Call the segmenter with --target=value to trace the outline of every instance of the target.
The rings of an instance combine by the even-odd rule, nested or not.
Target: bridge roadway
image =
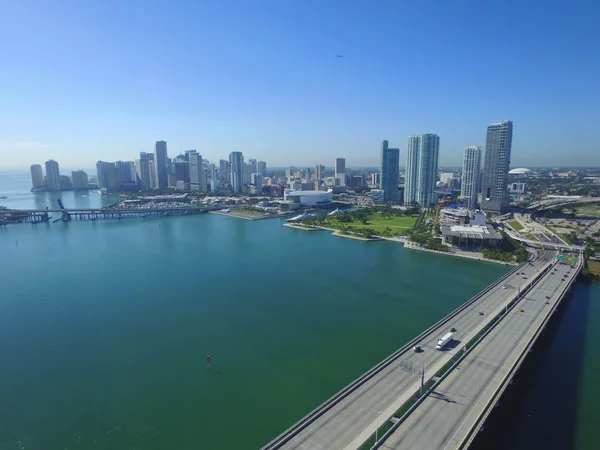
[[[548,273],[498,324],[437,387],[387,439],[380,441],[381,448],[398,450],[409,449],[465,449],[479,428],[479,418],[496,403],[496,393],[512,376],[512,369],[526,352],[534,335],[538,332],[555,305],[561,300],[563,291],[575,277],[578,271],[565,264],[556,264],[554,274]],[[520,306],[525,312],[518,312]]]
[[[263,449],[356,449],[367,440],[377,427],[390,418],[419,388],[420,380],[418,372],[424,365],[426,369],[426,379],[432,377],[459,349],[455,347],[438,352],[434,348],[438,339],[453,327],[458,330],[454,333],[455,346],[467,342],[478,333],[487,322],[505,308],[505,305],[516,297],[519,289],[523,291],[533,280],[536,274],[540,274],[548,267],[555,256],[553,252],[544,252],[543,257],[526,264],[519,272],[524,270],[528,278],[523,280],[521,275],[511,274],[503,281],[497,283],[448,322],[442,323],[424,335],[418,342],[424,351],[416,354],[412,349],[414,342],[407,345],[389,365],[367,379],[345,395],[339,394],[314,411],[268,444]],[[332,401],[333,407],[324,407]]]

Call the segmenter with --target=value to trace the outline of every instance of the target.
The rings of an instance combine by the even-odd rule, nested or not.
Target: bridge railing
[[[262,450],[271,450],[278,449],[291,440],[307,427],[349,395],[369,380],[386,368],[415,345],[431,334],[443,325],[447,324],[451,320],[478,300],[484,295],[510,277],[517,271],[529,263],[526,262],[516,267],[474,296],[461,306],[431,326],[374,367],[319,406],[310,412],[302,419],[290,427],[261,449]]]
[[[461,450],[466,450],[471,444],[477,435],[478,431],[487,419],[494,406],[508,386],[511,380],[542,332],[548,322],[558,307],[560,303],[574,282],[582,267],[582,263],[580,261],[575,274],[570,280],[562,289],[558,298],[559,299],[548,312],[545,318],[531,338],[519,356],[512,368],[507,373],[503,379],[495,395],[490,398],[486,404],[483,410],[484,411],[474,423],[465,437],[458,447]]]

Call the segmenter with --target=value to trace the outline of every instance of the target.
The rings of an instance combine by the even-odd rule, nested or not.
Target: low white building
[[[284,200],[296,203],[303,206],[315,206],[326,205],[332,203],[332,190],[324,191],[310,191],[286,190],[284,193]]]

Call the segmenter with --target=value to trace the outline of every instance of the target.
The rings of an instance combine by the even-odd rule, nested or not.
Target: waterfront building
[[[150,188],[153,189],[157,189],[156,171],[155,168],[154,158],[152,156],[152,158],[148,160],[149,169],[150,181]]]
[[[102,161],[98,161],[96,165],[97,174],[98,182],[98,187],[101,189],[108,189],[108,173],[111,168],[115,168],[115,164],[113,163]],[[120,171],[119,173],[119,180],[120,178]]]
[[[135,165],[133,161],[115,161],[115,166],[119,169],[120,175],[121,185],[124,185],[132,183],[135,181]]]
[[[385,202],[385,199],[384,190],[378,189],[372,189],[370,192],[372,202],[376,204],[381,204]]]
[[[252,173],[255,173],[251,164],[244,164],[243,167],[244,167],[243,176],[243,184],[248,186],[251,182],[251,177]]]
[[[257,172],[261,174],[261,176],[265,177],[266,176],[267,166],[265,161],[258,161],[257,164]]]
[[[388,148],[388,140],[383,140],[381,150],[381,163],[380,172],[381,188],[384,192],[384,202],[397,202],[399,172],[399,154],[400,152],[398,148]]]
[[[167,151],[167,145],[166,141],[157,141],[155,144],[154,159],[154,163],[155,177],[158,189],[166,189],[169,184],[168,180],[169,166]]]
[[[437,196],[435,192],[438,168],[439,144],[439,136],[432,134],[425,134],[416,136],[410,136],[408,142],[405,182],[404,203],[416,203],[422,206],[426,207],[434,203]]]
[[[114,164],[110,164],[106,170],[106,179],[107,183],[106,188],[107,191],[116,192],[120,190],[122,186],[121,181],[121,172]]]
[[[152,153],[140,152],[140,159],[136,160],[135,164],[136,168],[136,176],[138,185],[145,191],[151,190],[153,187],[152,181],[154,177],[152,176],[153,170],[151,170],[151,162],[154,156]]]
[[[346,186],[346,175],[345,158],[335,158],[335,184],[338,186]]]
[[[68,176],[64,175],[59,175],[59,180],[60,190],[71,190],[73,189],[73,185],[70,178]]]
[[[32,183],[32,187],[35,189],[43,189],[45,186],[44,181],[44,177],[42,168],[40,164],[35,164],[30,166],[31,175]]]
[[[306,190],[308,191],[296,190],[286,190],[284,193],[284,200],[286,201],[295,203],[301,206],[317,206],[330,204],[332,201],[332,190],[324,191]]]
[[[480,171],[481,157],[481,146],[467,146],[464,150],[462,177],[461,188],[461,196],[467,200],[467,208],[472,210],[477,208],[477,201]]]
[[[76,171],[72,171],[71,174],[72,183],[73,189],[77,190],[84,189],[89,189],[89,184],[88,177],[87,173],[82,170],[78,170]]]
[[[482,196],[482,209],[489,211],[493,211],[502,213],[509,206],[509,198],[507,190],[509,166],[511,154],[513,125],[511,121],[507,120],[490,124],[487,129]]]
[[[47,189],[53,191],[57,191],[61,190],[60,178],[59,163],[53,160],[49,160],[45,162],[46,174],[46,185]]]
[[[231,152],[230,156],[231,176],[230,181],[233,193],[241,193],[242,191],[244,172],[244,163],[243,154],[240,152]]]
[[[495,230],[493,226],[489,225],[441,225],[442,242],[459,248],[464,250],[479,251],[484,248],[490,248],[494,249],[499,247],[502,242],[502,237],[499,232]]]

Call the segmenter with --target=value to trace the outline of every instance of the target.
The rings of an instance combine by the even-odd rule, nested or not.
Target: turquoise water
[[[327,233],[286,229],[278,218],[253,222],[210,214],[198,216],[137,220],[81,222],[0,227],[0,399],[0,449],[166,449],[206,449],[258,448],[373,365],[506,272],[506,267],[410,251],[390,242],[365,242],[332,237]],[[205,364],[206,354],[213,356],[210,369]]]

